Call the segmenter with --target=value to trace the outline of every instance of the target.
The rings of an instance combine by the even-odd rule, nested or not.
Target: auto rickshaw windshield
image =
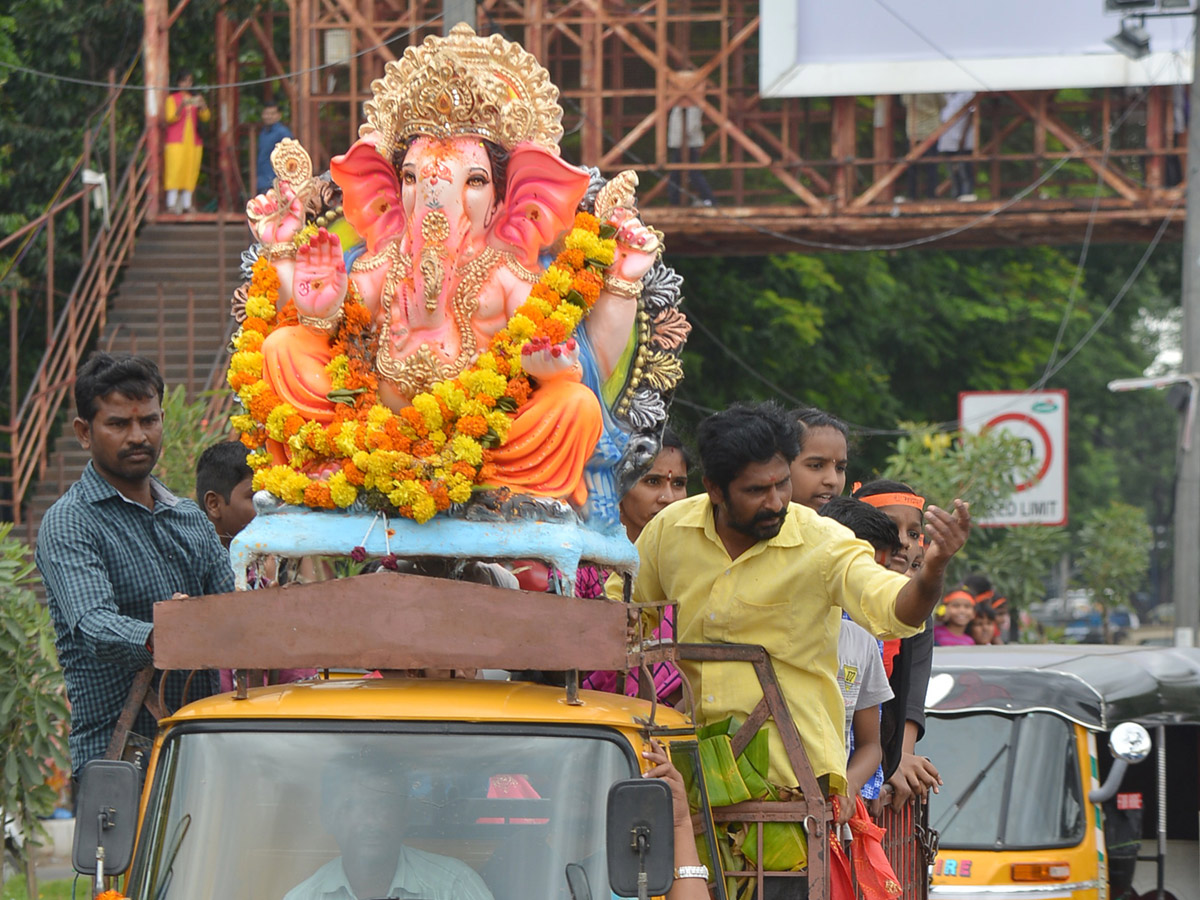
[[[1012,717],[982,712],[956,716],[928,716],[920,751],[937,762],[945,787],[930,799],[930,823],[940,833],[940,846],[948,848],[1025,849],[1077,845],[1084,837],[1082,780],[1072,724],[1047,713],[1033,713]]]
[[[160,756],[146,821],[132,875],[130,896],[143,900],[314,898],[350,882],[381,885],[366,896],[427,896],[449,886],[459,895],[479,900],[566,895],[565,865],[575,861],[587,870],[592,896],[609,896],[605,851],[605,801],[611,783],[635,775],[631,752],[614,740],[575,731],[567,735],[449,730],[349,733],[315,727],[310,731],[200,730],[171,737]]]

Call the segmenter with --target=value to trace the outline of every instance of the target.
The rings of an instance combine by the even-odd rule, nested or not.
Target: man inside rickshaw
[[[333,836],[341,853],[287,893],[284,900],[365,900],[371,898],[403,896],[434,900],[493,900],[480,875],[461,860],[420,850],[403,844],[408,802],[407,786],[395,763],[384,757],[365,759],[356,754],[352,760],[337,759],[326,765],[322,775],[320,816],[325,829]]]

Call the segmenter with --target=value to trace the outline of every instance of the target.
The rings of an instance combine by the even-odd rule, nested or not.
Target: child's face
[[[224,545],[228,546],[231,540],[255,518],[253,499],[252,478],[246,478],[235,486],[231,492],[229,502],[214,491],[209,491],[204,498],[205,510]]]
[[[945,620],[947,624],[965,627],[974,620],[974,603],[966,597],[953,597],[946,602]]]
[[[983,616],[973,618],[968,627],[967,634],[974,640],[977,645],[986,645],[991,643],[996,633],[996,625],[995,621]]]
[[[833,497],[841,494],[845,487],[848,458],[847,442],[844,436],[838,429],[828,426],[809,428],[799,454],[790,466],[793,491],[792,501],[819,511],[821,507]]]
[[[922,512],[914,507],[902,505],[891,505],[878,507],[897,526],[902,550],[893,554],[889,568],[904,574],[911,574],[914,569],[914,563],[924,558],[924,550],[921,546],[922,528]]]

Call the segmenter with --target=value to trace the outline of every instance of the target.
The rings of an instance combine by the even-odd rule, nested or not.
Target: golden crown
[[[384,76],[372,82],[373,99],[363,104],[367,121],[359,129],[360,137],[378,133],[377,149],[388,159],[400,143],[416,134],[444,138],[466,135],[489,139],[507,150],[531,140],[557,155],[563,132],[558,90],[551,82],[548,73],[527,50],[497,35],[478,37],[470,26],[460,22],[447,37],[428,36],[420,47],[408,47],[400,60],[387,63]]]

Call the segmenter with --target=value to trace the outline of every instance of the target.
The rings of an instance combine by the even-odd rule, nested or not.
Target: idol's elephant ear
[[[343,214],[366,243],[368,252],[374,252],[382,242],[401,233],[405,224],[405,216],[401,198],[399,181],[394,168],[377,150],[369,137],[357,141],[347,153],[332,158],[330,168],[333,179],[342,190],[343,200]]]
[[[507,169],[507,190],[503,209],[492,231],[498,239],[515,248],[525,266],[535,268],[539,250],[552,244],[573,222],[577,206],[589,187],[589,172],[564,162],[561,158],[534,144],[526,143],[514,148],[509,158]]]

